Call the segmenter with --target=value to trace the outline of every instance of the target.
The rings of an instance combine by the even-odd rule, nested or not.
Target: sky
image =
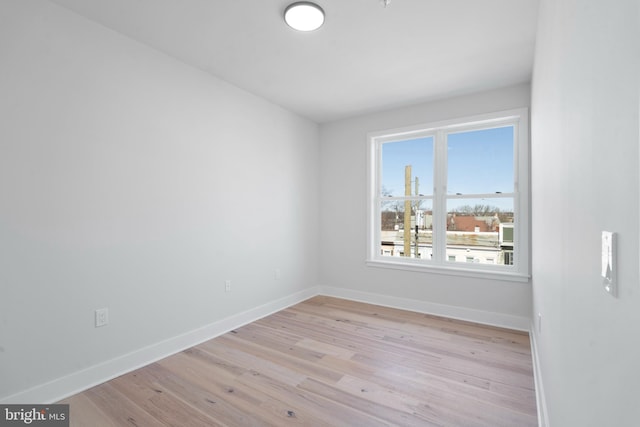
[[[513,162],[514,156],[513,145],[513,126],[470,131],[449,134],[447,140],[447,194],[463,194],[506,193],[513,192],[514,173]],[[419,182],[419,194],[428,195],[433,194],[434,137],[424,137],[385,143],[382,147],[382,183],[384,190],[395,196],[403,196],[405,191],[404,184],[404,171],[406,165],[412,165],[412,185],[411,194],[415,194],[415,177]],[[504,209],[513,210],[513,203],[511,199],[470,199],[450,200],[448,208],[458,205],[488,204]]]

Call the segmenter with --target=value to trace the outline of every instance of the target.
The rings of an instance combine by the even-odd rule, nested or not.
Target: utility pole
[[[411,201],[408,199],[406,199],[404,205],[404,228],[403,232],[404,252],[405,257],[411,257]],[[411,180],[412,168],[410,164],[405,167],[405,196],[411,196]]]

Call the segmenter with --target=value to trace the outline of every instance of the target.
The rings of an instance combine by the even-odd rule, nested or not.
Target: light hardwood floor
[[[520,427],[537,426],[536,409],[529,336],[525,333],[328,297],[315,297],[306,301],[59,402],[70,404],[71,426],[282,426],[293,425],[316,426],[497,426]]]

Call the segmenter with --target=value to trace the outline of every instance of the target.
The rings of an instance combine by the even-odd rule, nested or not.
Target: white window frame
[[[367,204],[367,247],[366,262],[368,266],[503,280],[520,281],[528,281],[530,264],[529,179],[529,113],[527,108],[522,108],[438,122],[368,133],[367,144],[367,171],[368,179]],[[514,242],[513,265],[495,265],[476,263],[453,263],[447,261],[446,250],[446,225],[442,218],[446,218],[447,179],[446,136],[448,132],[469,131],[502,126],[514,126],[514,194],[504,196],[513,196],[515,221],[513,236]],[[380,253],[381,231],[381,175],[380,164],[382,143],[428,136],[434,136],[434,164],[435,173],[433,194],[422,198],[433,201],[433,256],[427,259],[383,256]]]

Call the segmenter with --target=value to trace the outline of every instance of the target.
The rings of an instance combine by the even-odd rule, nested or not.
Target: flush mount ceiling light
[[[291,27],[299,31],[312,31],[317,29],[324,24],[324,12],[322,8],[315,3],[302,1],[290,4],[285,10],[284,15],[285,22]]]

